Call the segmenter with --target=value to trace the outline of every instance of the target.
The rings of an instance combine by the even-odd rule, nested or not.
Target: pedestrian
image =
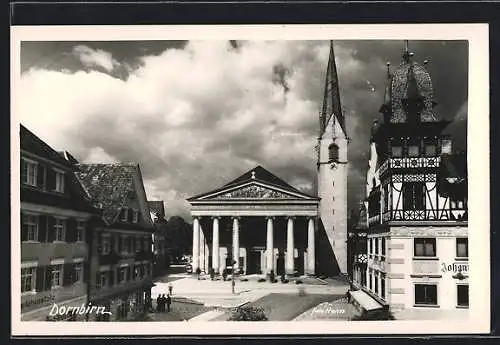
[[[165,312],[165,308],[166,300],[165,294],[163,294],[161,298],[161,311],[164,312]]]
[[[173,286],[171,282],[168,284],[169,295],[172,295],[173,293]]]
[[[169,294],[166,299],[167,311],[168,313],[170,310],[170,306],[172,301],[170,295],[171,294]]]
[[[157,306],[156,304],[156,308],[157,312],[160,312],[161,310],[161,294],[159,294],[156,300]]]

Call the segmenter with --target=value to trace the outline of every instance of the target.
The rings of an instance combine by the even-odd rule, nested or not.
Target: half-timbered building
[[[367,253],[368,257],[367,271],[354,273],[355,284],[381,304],[394,312],[406,309],[455,309],[468,307],[468,290],[467,171],[466,152],[453,149],[453,138],[444,133],[449,122],[439,118],[434,109],[435,104],[431,77],[425,65],[413,61],[412,54],[407,47],[404,53],[402,63],[391,73],[388,63],[388,77],[384,101],[380,111],[384,119],[373,121],[370,145],[370,156],[366,190],[368,237]]]

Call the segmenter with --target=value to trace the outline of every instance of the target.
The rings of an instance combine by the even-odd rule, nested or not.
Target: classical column
[[[200,250],[199,246],[200,240],[200,232],[199,219],[195,217],[193,223],[193,243],[192,256],[193,254],[192,263],[192,269],[194,275],[199,267],[199,260]]]
[[[233,217],[233,260],[237,262],[235,263],[234,268],[237,273],[239,270],[239,251],[240,253],[239,246],[239,218],[237,217]]]
[[[204,272],[205,270],[206,253],[205,252],[205,238],[202,226],[199,223],[199,231],[200,235],[199,240],[199,246],[200,250],[199,259],[199,266],[201,271]]]
[[[273,269],[274,271],[274,255],[273,234],[273,218],[271,217],[267,217],[267,231],[266,252],[266,273],[269,274]]]
[[[314,220],[312,217],[308,219],[308,232],[307,263],[307,274],[314,275],[315,273],[315,227]]]
[[[220,257],[219,250],[219,218],[217,217],[213,217],[213,232],[212,253],[212,267],[217,275],[219,272],[220,266],[219,261]]]
[[[287,274],[292,274],[294,271],[294,231],[293,227],[294,225],[294,221],[293,217],[289,217],[288,219],[287,226],[287,245],[286,262],[286,266],[285,270]]]

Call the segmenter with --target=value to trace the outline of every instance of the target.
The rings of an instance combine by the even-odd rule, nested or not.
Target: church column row
[[[199,268],[207,271],[208,267],[207,263],[209,254],[201,226],[198,218],[194,218],[193,225],[193,248],[192,252],[193,256],[192,268],[194,273]],[[287,222],[285,271],[287,274],[291,274],[295,271],[294,217],[288,217]],[[266,233],[266,249],[265,253],[266,259],[266,264],[265,271],[268,275],[271,271],[277,272],[274,266],[274,217],[266,217],[267,232]],[[313,217],[308,219],[308,225],[307,266],[304,271],[308,274],[315,274],[315,225]],[[213,236],[212,239],[212,267],[217,274],[221,272],[221,266],[219,253],[220,247],[220,238],[219,217],[212,217]],[[240,245],[239,241],[240,235],[240,217],[232,217],[232,258],[235,262],[234,268],[237,272],[241,269],[239,261],[239,257]]]

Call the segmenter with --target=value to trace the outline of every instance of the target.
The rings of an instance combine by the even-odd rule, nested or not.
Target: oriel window
[[[392,146],[391,149],[392,157],[393,157],[397,158],[402,157],[403,149],[402,151],[402,146]]]
[[[419,155],[419,146],[416,144],[410,144],[408,147],[408,156],[411,157],[418,157]]]
[[[426,144],[425,147],[425,156],[429,157],[433,157],[436,156],[437,153],[436,146],[435,144]]]

